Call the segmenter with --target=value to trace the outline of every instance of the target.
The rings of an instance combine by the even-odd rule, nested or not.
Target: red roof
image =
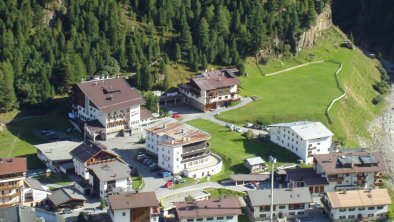
[[[134,88],[131,88],[124,78],[115,78],[109,79],[96,80],[79,83],[76,86],[80,88],[81,90],[97,108],[101,110],[106,113],[126,108],[133,106],[145,104],[145,101],[138,90]]]
[[[199,75],[192,79],[191,82],[195,82],[193,83],[198,86],[200,89],[205,91],[220,88],[229,87],[240,84],[240,81],[235,77],[231,71],[227,70],[218,70],[216,71],[206,72]]]
[[[6,175],[8,174],[25,172],[27,171],[27,163],[26,158],[0,158],[0,175]]]

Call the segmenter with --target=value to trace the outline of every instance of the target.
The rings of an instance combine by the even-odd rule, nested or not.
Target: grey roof
[[[60,164],[60,168],[62,168],[66,170],[74,168],[74,163],[72,162],[68,162]]]
[[[320,122],[302,121],[297,121],[299,122],[283,123],[282,123],[270,125],[272,127],[286,127],[290,128],[299,136],[304,140],[307,140],[319,138],[329,137],[334,135],[331,131]]]
[[[22,206],[11,206],[13,207],[3,208],[5,209],[0,209],[0,221],[3,222],[32,222],[37,220],[36,214],[34,208]]]
[[[71,151],[70,153],[72,157],[77,159],[81,161],[81,162],[85,162],[86,161],[92,157],[103,151],[108,153],[117,157],[118,155],[113,152],[109,150],[103,145],[99,143],[87,142],[85,143],[83,143]]]
[[[298,182],[302,181],[304,182],[306,186],[317,185],[327,185],[328,183],[327,179],[322,177],[321,175],[316,173],[316,171],[312,168],[288,168],[290,169],[285,169],[289,182]]]
[[[75,200],[86,201],[86,199],[82,194],[75,190],[67,188],[62,188],[58,190],[57,190],[47,198],[56,206],[58,206],[72,200]]]
[[[229,177],[234,181],[264,181],[270,178],[270,175],[268,174],[233,174]]]
[[[305,203],[309,203],[313,202],[310,192],[308,187],[300,187],[291,189],[287,188],[281,189],[274,189],[274,193],[273,198],[274,205],[289,204]],[[270,205],[271,199],[271,189],[263,190],[248,191],[248,197],[252,206],[265,206]]]
[[[29,187],[33,189],[46,191],[42,186],[40,182],[38,180],[30,178],[26,178],[25,181],[25,182]]]
[[[81,142],[65,141],[57,141],[59,142],[46,143],[44,144],[34,145],[37,149],[41,151],[43,155],[44,155],[50,160],[54,161],[67,160],[71,160],[72,158],[70,152],[81,144]]]
[[[89,169],[93,171],[96,176],[98,177],[100,181],[108,181],[120,179],[125,179],[130,177],[130,168],[125,164],[121,162],[117,161],[111,161],[109,162],[101,163],[88,166]]]
[[[264,164],[266,162],[260,157],[252,157],[254,158],[249,158],[244,161],[247,161],[251,166],[260,164]]]

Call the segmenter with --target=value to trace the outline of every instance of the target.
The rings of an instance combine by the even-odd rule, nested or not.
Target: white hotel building
[[[94,140],[98,137],[104,140],[118,136],[128,136],[141,129],[141,124],[146,123],[145,119],[149,119],[152,117],[144,115],[150,112],[144,112],[140,106],[146,103],[138,90],[131,87],[124,78],[112,78],[110,79],[96,79],[79,83],[73,87],[72,96],[72,111],[69,115],[71,121],[76,127],[82,131],[86,131],[87,135]]]
[[[309,164],[313,162],[313,154],[324,154],[329,153],[329,150],[332,144],[332,139],[333,133],[320,122],[300,121],[298,122],[286,123],[282,123],[270,125],[270,139],[272,142],[289,150],[301,158],[305,163]]]
[[[220,173],[222,166],[222,161],[220,157],[210,151],[210,145],[208,141],[211,137],[209,134],[191,126],[183,123],[171,118],[166,118],[146,128],[146,150],[158,156],[158,165],[162,168],[167,170],[175,174],[183,174],[188,177],[199,178]]]

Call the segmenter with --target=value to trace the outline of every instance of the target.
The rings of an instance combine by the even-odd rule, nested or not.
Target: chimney
[[[168,126],[164,123],[163,126],[164,129]]]

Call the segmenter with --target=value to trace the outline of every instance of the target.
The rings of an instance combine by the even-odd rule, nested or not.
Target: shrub
[[[380,81],[380,82],[373,85],[374,90],[375,90],[379,93],[383,95],[383,94],[387,93],[389,89],[389,84],[385,81],[384,80]]]
[[[372,101],[373,104],[376,105],[382,102],[383,102],[384,98],[382,95],[378,95],[374,97]]]
[[[247,140],[252,139],[254,138],[254,134],[252,130],[249,129],[246,133],[245,131],[244,137],[245,135],[246,139],[249,139]]]

